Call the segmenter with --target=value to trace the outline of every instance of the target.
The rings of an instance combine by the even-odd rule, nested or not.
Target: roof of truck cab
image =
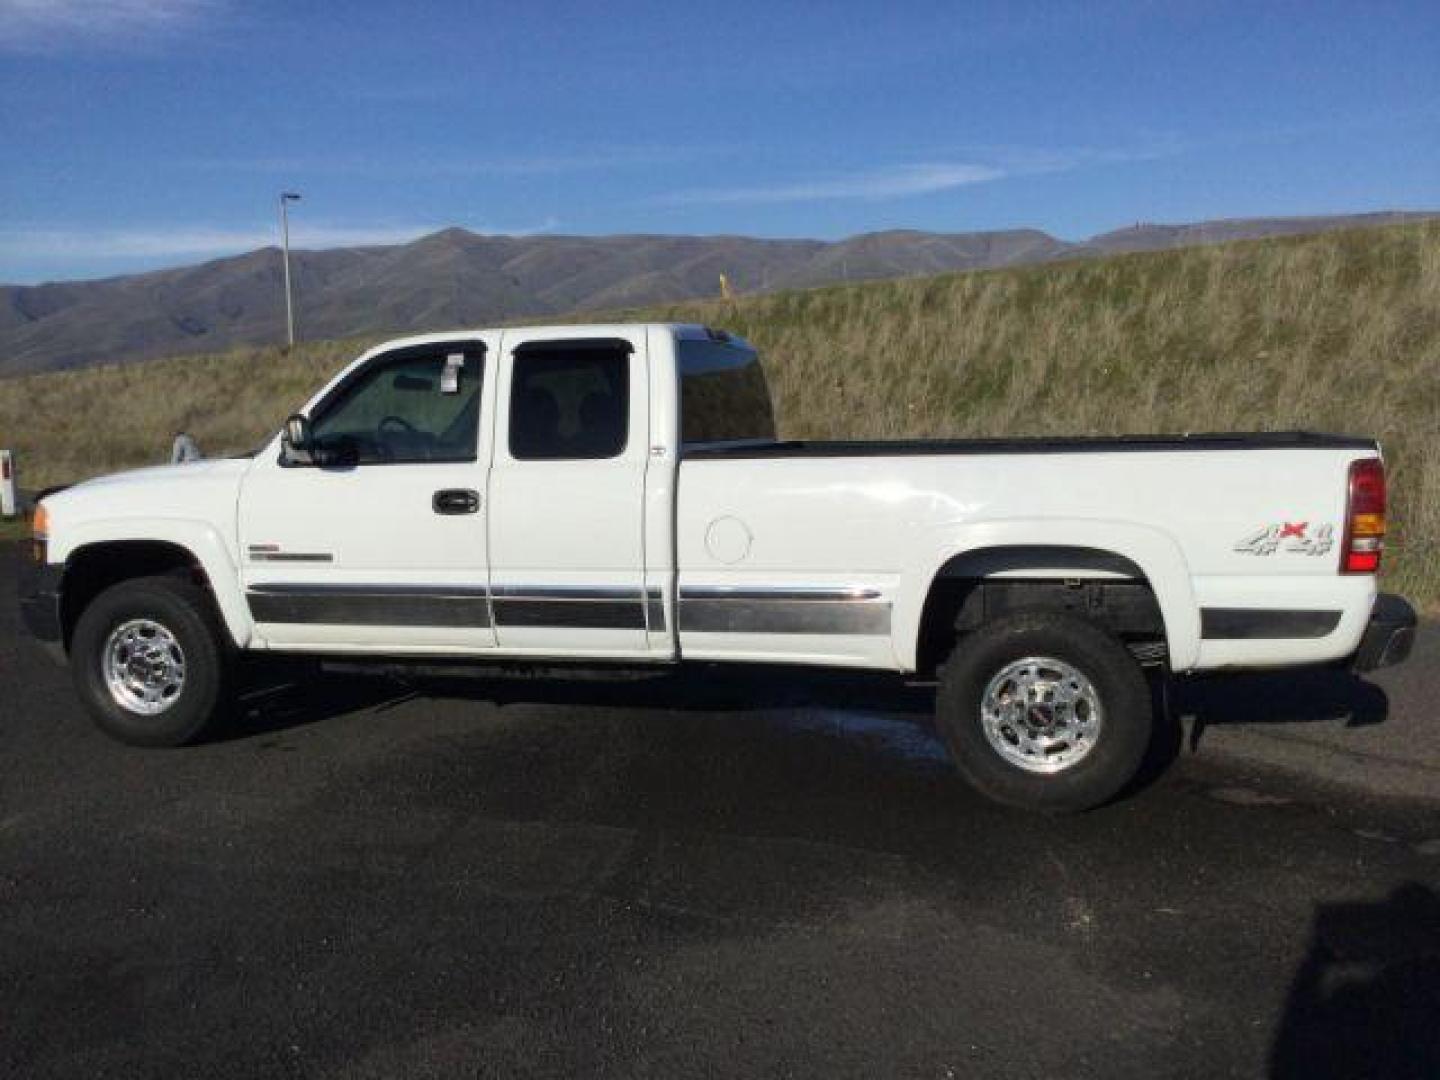
[[[604,338],[655,330],[667,332],[682,340],[730,340],[745,344],[738,336],[700,324],[680,323],[628,323],[563,324],[473,328],[465,328],[411,335],[382,341],[365,351],[364,357],[399,348],[450,343],[495,335],[553,336],[557,338]]]

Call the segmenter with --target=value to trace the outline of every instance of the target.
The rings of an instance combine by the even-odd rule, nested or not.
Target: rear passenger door
[[[506,652],[585,656],[639,655],[647,650],[647,606],[644,590],[644,496],[649,444],[646,341],[644,333],[620,329],[613,335],[562,331],[505,333],[502,342],[496,434],[487,498],[491,589],[498,647]]]

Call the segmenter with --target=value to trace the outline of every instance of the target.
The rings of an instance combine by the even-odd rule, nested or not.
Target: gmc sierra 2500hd
[[[79,484],[42,499],[35,517],[35,562],[21,602],[29,629],[68,658],[78,692],[103,730],[132,744],[173,745],[197,739],[223,716],[232,661],[239,651],[647,664],[735,661],[884,669],[937,678],[937,722],[964,777],[992,798],[1020,806],[1075,810],[1108,801],[1135,775],[1152,734],[1152,697],[1146,675],[1343,662],[1365,669],[1403,660],[1413,639],[1414,613],[1402,599],[1375,593],[1385,525],[1385,474],[1373,440],[1303,433],[877,443],[777,441],[769,394],[757,354],[743,339],[695,325],[598,325],[449,333],[396,340],[360,356],[254,455],[129,472]]]

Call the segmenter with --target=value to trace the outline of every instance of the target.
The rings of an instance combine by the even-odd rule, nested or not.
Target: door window
[[[403,351],[374,360],[341,386],[317,409],[311,424],[317,460],[359,465],[440,462],[470,462],[476,459],[484,352],[473,346],[429,346]]]
[[[517,460],[563,460],[612,458],[624,452],[628,437],[630,344],[619,341],[558,341],[522,345],[514,351],[509,430],[510,455]]]

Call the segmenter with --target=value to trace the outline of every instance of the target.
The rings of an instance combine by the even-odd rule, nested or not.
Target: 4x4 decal
[[[1240,540],[1233,548],[1235,552],[1260,556],[1268,556],[1278,552],[1316,556],[1328,554],[1334,548],[1334,525],[1322,524],[1311,530],[1308,522],[1283,522],[1264,527]]]

